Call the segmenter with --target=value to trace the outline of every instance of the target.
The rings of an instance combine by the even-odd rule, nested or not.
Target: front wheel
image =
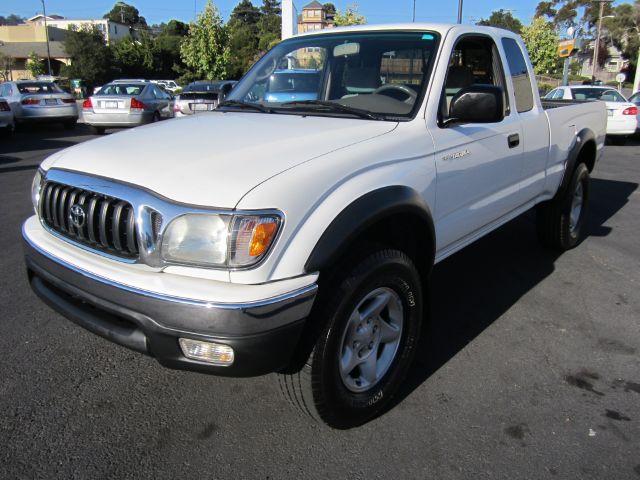
[[[566,189],[551,200],[537,206],[537,230],[540,241],[546,247],[562,251],[570,249],[577,245],[582,235],[587,216],[587,210],[590,193],[590,179],[589,172],[585,164],[581,163],[576,168]]]
[[[381,250],[370,255],[336,280],[332,289],[324,298],[329,301],[317,304],[320,310],[312,320],[326,322],[305,365],[298,373],[279,375],[281,390],[294,406],[335,428],[348,428],[362,424],[379,414],[391,400],[404,379],[415,353],[422,320],[422,298],[420,277],[412,261],[404,253],[394,250]]]

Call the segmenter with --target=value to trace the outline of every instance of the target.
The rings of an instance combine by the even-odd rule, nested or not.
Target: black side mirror
[[[491,85],[475,84],[462,89],[451,100],[449,117],[444,123],[445,126],[455,123],[494,123],[502,121],[504,117],[504,93],[502,88],[497,86]]]

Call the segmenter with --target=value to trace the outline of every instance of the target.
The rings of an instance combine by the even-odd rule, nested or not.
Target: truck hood
[[[101,176],[142,186],[175,201],[197,205],[224,208],[234,208],[242,197],[255,186],[276,175],[299,164],[353,144],[387,133],[397,126],[396,122],[374,121],[360,119],[240,112],[214,112],[158,123],[106,136],[74,146],[48,158],[41,166],[45,170],[53,167]]]

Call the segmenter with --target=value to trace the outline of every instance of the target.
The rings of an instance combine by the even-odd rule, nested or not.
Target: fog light
[[[185,357],[196,360],[222,366],[230,366],[234,361],[234,352],[232,348],[226,345],[202,341],[183,338],[179,338],[179,343]]]

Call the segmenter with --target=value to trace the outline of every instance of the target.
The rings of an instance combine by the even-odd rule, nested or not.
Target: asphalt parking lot
[[[640,479],[640,142],[608,148],[594,175],[588,237],[578,248],[559,256],[543,250],[536,242],[533,215],[527,214],[438,265],[433,275],[431,317],[408,382],[393,407],[381,417],[357,429],[336,432],[296,414],[280,397],[274,378],[230,379],[164,369],[152,359],[107,342],[57,315],[37,299],[28,287],[23,264],[19,225],[31,212],[29,186],[39,163],[53,152],[93,138],[81,124],[71,133],[55,126],[20,130],[12,140],[0,139],[0,272],[0,479],[68,478],[193,478],[216,479],[253,478],[544,479]]]

